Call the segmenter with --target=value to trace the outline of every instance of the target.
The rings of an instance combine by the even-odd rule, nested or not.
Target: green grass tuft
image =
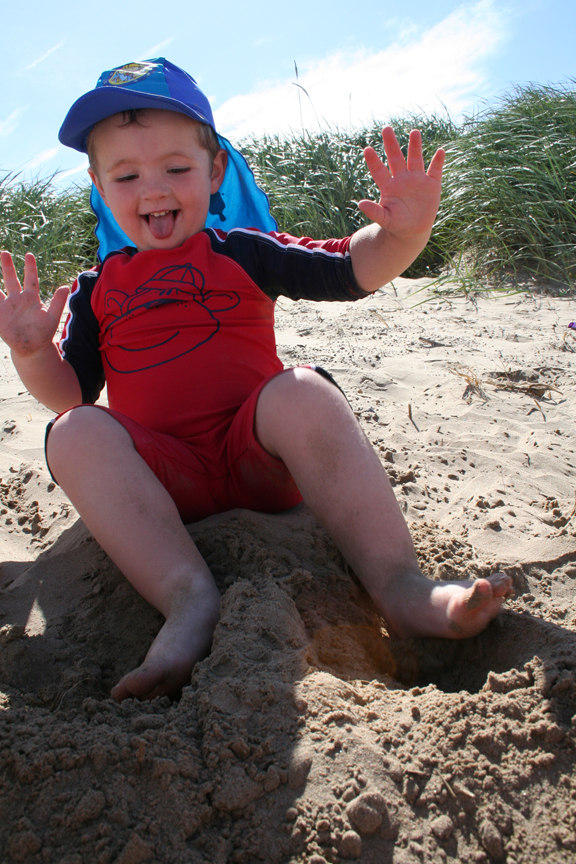
[[[529,276],[573,286],[576,275],[576,93],[572,86],[530,86],[517,88],[495,105],[464,121],[457,136],[447,146],[447,164],[442,202],[432,241],[443,253],[447,264],[453,262],[462,277],[488,278],[496,284]]]

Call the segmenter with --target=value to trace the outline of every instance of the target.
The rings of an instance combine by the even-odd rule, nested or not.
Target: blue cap
[[[216,131],[212,111],[208,100],[190,75],[164,58],[155,58],[149,60],[129,63],[102,73],[94,89],[80,97],[71,107],[59,132],[59,140],[65,145],[85,153],[87,137],[96,123],[120,112],[141,108],[152,108],[176,111],[211,127]],[[278,229],[269,211],[268,198],[258,185],[244,157],[228,140],[218,135],[220,146],[228,152],[228,163],[224,180],[219,190],[212,196],[206,226],[228,231],[237,227],[254,227],[266,232]],[[91,204],[99,221],[95,233],[100,242],[99,257],[102,261],[108,253],[133,243],[120,228],[95,187],[92,188]]]

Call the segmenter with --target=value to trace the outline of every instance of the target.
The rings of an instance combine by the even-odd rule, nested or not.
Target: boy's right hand
[[[49,305],[44,304],[40,297],[36,260],[32,253],[26,253],[23,288],[18,278],[11,255],[7,252],[1,252],[0,256],[5,292],[0,290],[0,337],[11,349],[13,354],[22,357],[29,357],[51,344],[58,327],[67,299],[69,289],[65,286],[59,287],[54,294]]]

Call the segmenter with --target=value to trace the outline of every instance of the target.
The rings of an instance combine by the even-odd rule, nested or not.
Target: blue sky
[[[100,2],[95,6],[70,0],[32,0],[28,4],[2,3],[3,61],[0,72],[0,170],[44,176],[59,170],[62,184],[84,179],[84,157],[59,145],[56,133],[72,101],[94,86],[101,71],[137,59],[164,55],[194,76],[213,104],[218,130],[229,138],[318,127],[318,123],[356,126],[408,110],[433,110],[443,104],[456,116],[470,111],[520,82],[557,83],[576,77],[576,2],[572,0],[433,0],[414,0],[403,6],[387,0],[293,0],[284,5],[270,1],[202,3],[195,0]],[[310,100],[295,88],[294,60]]]

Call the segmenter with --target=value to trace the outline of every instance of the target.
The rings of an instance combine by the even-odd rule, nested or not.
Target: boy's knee
[[[76,406],[55,419],[49,429],[46,442],[46,454],[51,466],[73,446],[73,442],[86,432],[86,425],[89,419],[88,412],[96,410],[88,406]]]
[[[90,449],[97,443],[102,443],[108,426],[122,428],[118,422],[104,411],[92,405],[81,405],[73,408],[60,416],[53,422],[48,435],[46,445],[46,453],[50,467],[54,468],[60,459],[67,460],[73,451],[79,448]]]
[[[90,422],[90,418],[100,411],[92,405],[80,405],[70,409],[59,416],[54,420],[51,427],[50,438],[55,434],[60,434],[64,431],[75,430],[83,427]]]
[[[314,369],[307,367],[298,367],[286,371],[272,379],[264,390],[273,385],[274,395],[282,401],[286,400],[288,404],[293,407],[299,403],[311,403],[319,406],[324,399],[335,400],[345,400],[341,391],[332,381]]]
[[[286,371],[272,379],[264,388],[259,399],[256,414],[256,428],[258,437],[268,450],[263,440],[267,438],[267,431],[271,429],[287,431],[295,424],[302,428],[320,423],[333,422],[340,416],[350,410],[344,395],[336,385],[313,369],[305,367],[298,367]]]

